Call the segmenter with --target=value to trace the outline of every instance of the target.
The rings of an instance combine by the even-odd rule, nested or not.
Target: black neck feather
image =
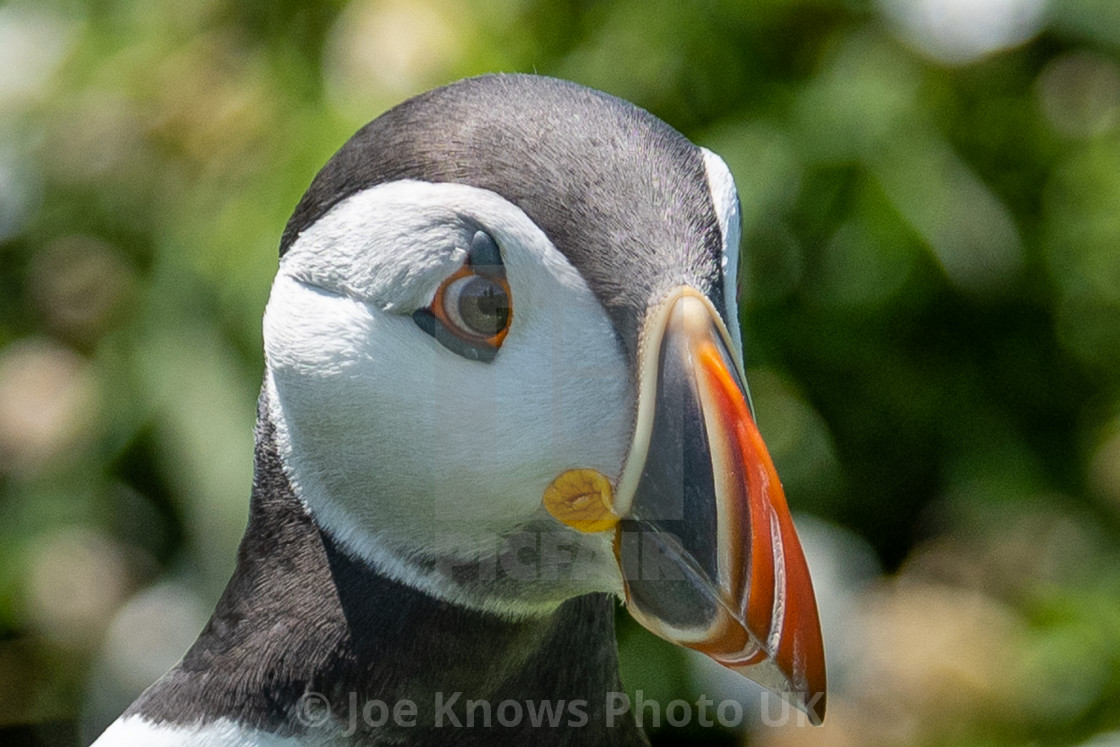
[[[317,720],[322,704],[329,702],[342,728],[360,743],[514,744],[646,744],[629,717],[616,719],[611,729],[605,712],[609,693],[620,691],[611,598],[596,594],[571,599],[549,617],[517,622],[452,605],[385,577],[345,553],[314,522],[294,494],[282,468],[263,394],[257,428],[256,466],[248,529],[239,550],[237,567],[206,628],[178,666],[147,690],[128,711],[158,723],[189,725],[225,718],[272,733],[313,738],[315,729],[299,717],[300,703],[317,707],[306,713]],[[556,726],[534,726],[529,711],[546,701],[562,713]],[[383,726],[376,726],[383,711],[376,700],[392,709],[401,702],[402,727],[391,716]],[[482,705],[473,710],[474,727],[468,727],[465,708],[469,699],[488,702],[490,729]],[[503,712],[515,726],[500,725],[497,710],[504,700],[518,701],[522,716],[510,705]],[[410,705],[415,704],[415,725],[408,725]]]

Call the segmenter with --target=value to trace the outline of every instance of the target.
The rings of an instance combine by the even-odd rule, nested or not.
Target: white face
[[[743,369],[743,349],[738,314],[738,273],[741,226],[739,199],[732,174],[725,163],[719,156],[705,148],[701,148],[710,192],[722,235],[721,260],[723,275],[727,325],[739,366]]]
[[[543,613],[570,596],[596,590],[618,592],[622,587],[608,532],[583,536],[552,520],[541,507],[542,492],[560,472],[579,466],[617,476],[628,449],[634,396],[622,347],[604,310],[574,268],[520,209],[493,192],[460,185],[404,181],[378,185],[345,199],[299,236],[281,261],[264,320],[268,389],[278,443],[293,488],[320,524],[352,552],[393,578],[462,604],[512,614]],[[464,265],[473,234],[481,228],[500,248],[513,304],[508,335],[491,362],[472,361],[447,348],[413,322],[411,312],[429,306],[442,282]]]

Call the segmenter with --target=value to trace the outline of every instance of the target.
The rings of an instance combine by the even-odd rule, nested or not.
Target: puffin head
[[[825,679],[821,637],[810,577],[778,478],[754,421],[743,369],[735,291],[740,228],[737,192],[725,163],[635,105],[577,85],[537,76],[497,75],[465,80],[409,100],[365,126],[326,164],[298,205],[282,238],[280,267],[265,314],[266,393],[283,467],[298,497],[319,526],[350,554],[378,572],[454,604],[512,617],[546,616],[567,599],[596,591],[617,594],[637,621],[658,635],[701,652],[794,699],[816,722],[823,716]]]

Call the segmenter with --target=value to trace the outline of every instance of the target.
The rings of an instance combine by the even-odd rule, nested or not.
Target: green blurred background
[[[661,727],[654,743],[821,745],[1120,744],[1120,3],[1113,0],[582,0],[337,0],[315,4],[297,0],[21,0],[0,5],[0,729],[0,742],[62,744],[90,738],[193,641],[229,574],[247,511],[255,399],[262,371],[260,324],[285,220],[319,166],[360,125],[410,94],[465,76],[488,71],[531,71],[572,79],[632,100],[725,157],[738,181],[744,216],[743,326],[748,369],[759,417],[804,535],[822,605],[832,687],[828,724],[822,729],[771,726],[753,691],[622,622],[625,685],[663,703],[704,693],[743,699],[751,716],[740,730]]]

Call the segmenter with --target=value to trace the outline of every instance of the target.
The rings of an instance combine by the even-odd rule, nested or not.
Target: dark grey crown
[[[681,134],[646,111],[620,99],[569,82],[544,77],[517,74],[475,77],[423,94],[393,108],[358,131],[321,170],[297,206],[283,234],[280,250],[282,256],[303,231],[344,198],[376,184],[403,179],[459,183],[491,190],[520,207],[579,271],[609,314],[631,355],[635,352],[637,329],[649,300],[666,288],[688,281],[710,295],[722,314],[721,236],[711,198],[701,151]]]

